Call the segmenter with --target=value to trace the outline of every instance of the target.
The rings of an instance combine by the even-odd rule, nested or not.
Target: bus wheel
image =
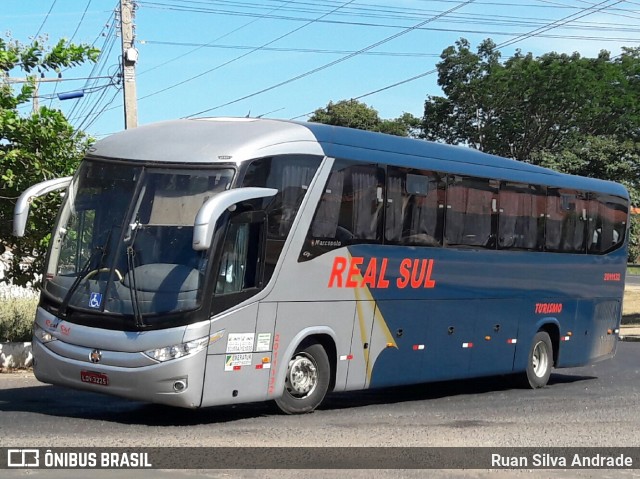
[[[275,401],[278,407],[286,414],[299,414],[311,412],[322,402],[328,389],[330,381],[330,366],[327,354],[323,347],[317,343],[313,343],[299,349],[289,361],[283,395]]]
[[[547,332],[543,331],[539,331],[534,338],[529,352],[526,373],[523,377],[523,382],[526,387],[534,388],[543,388],[547,383],[550,376],[553,364],[553,350],[551,341]]]

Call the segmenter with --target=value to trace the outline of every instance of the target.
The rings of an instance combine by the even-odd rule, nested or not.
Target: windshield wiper
[[[138,291],[137,289],[135,269],[135,257],[136,253],[133,247],[138,232],[140,227],[140,222],[137,217],[134,224],[130,225],[132,230],[128,238],[125,238],[125,242],[130,242],[126,249],[127,261],[128,266],[129,286],[130,295],[133,313],[136,327],[141,328],[146,327],[139,305]]]

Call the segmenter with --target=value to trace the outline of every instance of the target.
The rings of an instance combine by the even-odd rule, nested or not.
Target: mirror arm
[[[71,176],[67,177],[59,178],[45,181],[37,184],[30,187],[21,194],[16,203],[14,210],[13,235],[19,237],[24,236],[30,205],[34,199],[54,191],[67,188],[72,180]]]

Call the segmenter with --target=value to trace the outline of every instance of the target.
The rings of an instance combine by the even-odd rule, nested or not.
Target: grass
[[[628,266],[627,269],[627,274],[632,275],[640,275],[640,266]]]

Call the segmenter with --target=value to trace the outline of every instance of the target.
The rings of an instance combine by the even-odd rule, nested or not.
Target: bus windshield
[[[70,311],[81,310],[133,316],[141,326],[143,317],[195,309],[199,306],[208,251],[195,251],[192,247],[193,226],[196,214],[204,202],[216,194],[229,188],[235,172],[233,168],[198,169],[154,168],[85,160],[71,184],[54,234],[43,287],[45,294],[59,304],[60,314],[66,317]]]

